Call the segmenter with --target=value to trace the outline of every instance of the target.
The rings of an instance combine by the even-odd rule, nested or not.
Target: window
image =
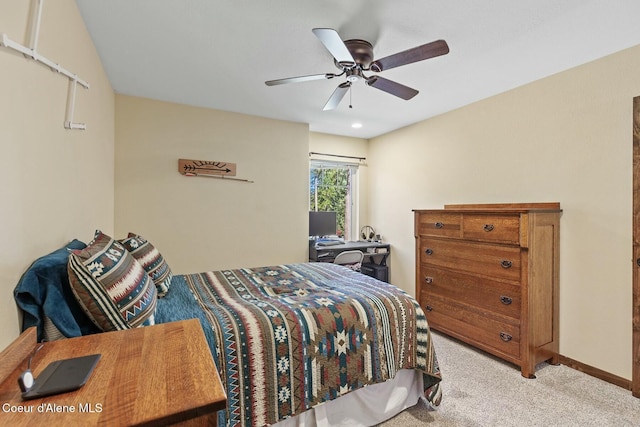
[[[356,189],[357,165],[347,163],[310,160],[310,199],[309,210],[314,211],[335,211],[337,215],[337,234],[348,240],[357,240],[357,194]]]

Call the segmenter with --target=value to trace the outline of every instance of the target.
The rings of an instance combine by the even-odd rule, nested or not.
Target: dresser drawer
[[[483,214],[479,213],[467,214],[463,214],[463,238],[468,239],[492,242],[518,245],[520,240],[520,214]]]
[[[519,320],[521,313],[521,285],[497,281],[466,274],[441,269],[427,265],[422,265],[420,271],[420,298],[425,297],[427,293],[452,299],[464,304],[475,306],[480,310],[501,314]]]
[[[521,278],[521,271],[520,248],[508,246],[433,238],[422,238],[420,242],[420,264],[428,264],[432,266],[448,268],[467,273],[482,275],[488,277],[520,282]]]
[[[442,331],[473,343],[496,350],[517,358],[520,354],[520,328],[519,323],[513,323],[505,322],[460,305],[453,301],[434,295],[427,295],[427,299],[421,301],[421,305],[425,311],[428,322],[431,328]]]
[[[434,212],[420,212],[417,218],[416,229],[418,235],[431,236],[456,237],[461,237],[462,223],[462,214],[438,211]]]

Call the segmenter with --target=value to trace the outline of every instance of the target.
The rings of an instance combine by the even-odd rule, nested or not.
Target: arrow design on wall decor
[[[193,165],[184,165],[184,170],[187,171],[195,171],[199,170],[212,171],[224,173],[228,173],[232,170],[227,167],[226,169],[226,164],[215,164],[210,166],[204,167],[200,167]]]
[[[236,164],[232,163],[217,161],[197,160],[179,159],[179,172],[185,175],[190,174],[228,176],[236,176]]]

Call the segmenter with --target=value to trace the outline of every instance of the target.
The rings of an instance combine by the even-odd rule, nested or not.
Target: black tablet
[[[22,394],[23,399],[30,399],[63,393],[79,389],[85,384],[101,356],[100,354],[95,354],[80,357],[55,361],[49,364],[35,380],[33,386],[27,391]]]

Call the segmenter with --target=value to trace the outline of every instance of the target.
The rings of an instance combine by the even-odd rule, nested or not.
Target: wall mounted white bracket
[[[67,77],[70,82],[70,93],[68,97],[66,116],[64,127],[68,129],[86,129],[85,123],[77,123],[73,122],[73,118],[75,106],[75,102],[76,88],[78,83],[85,88],[89,90],[89,83],[81,79],[75,74],[62,67],[58,64],[41,55],[36,51],[42,11],[43,0],[34,0],[36,4],[31,22],[31,47],[24,46],[12,40],[4,33],[0,33],[0,47],[8,48],[23,54],[26,57],[43,64],[50,68],[50,69]]]

